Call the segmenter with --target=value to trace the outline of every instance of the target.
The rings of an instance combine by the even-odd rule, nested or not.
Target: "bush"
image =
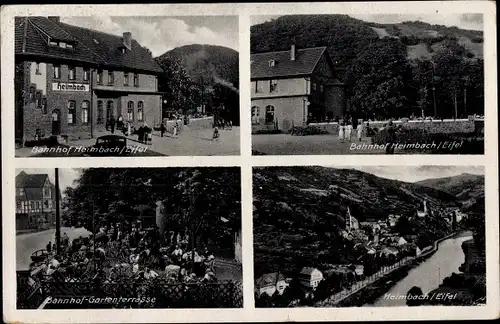
[[[281,134],[282,132],[281,130],[277,129],[261,129],[251,132],[254,134]]]
[[[477,36],[471,39],[472,44],[473,43],[483,43],[483,38],[479,36]]]
[[[325,134],[329,133],[327,131],[320,128],[320,127],[308,125],[309,126],[295,126],[290,129],[290,134],[296,136],[319,135]]]

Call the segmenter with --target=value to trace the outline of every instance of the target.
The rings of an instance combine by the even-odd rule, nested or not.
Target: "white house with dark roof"
[[[120,117],[134,126],[145,122],[151,126],[161,121],[162,94],[158,91],[158,75],[163,71],[155,62],[150,52],[135,40],[130,32],[124,30],[123,35],[114,35],[95,30],[75,26],[60,22],[59,17],[15,17],[15,134],[16,142],[23,144],[27,140],[54,135],[65,135],[69,137],[87,137],[104,129],[109,120]]]
[[[270,296],[276,293],[281,295],[288,286],[284,276],[281,273],[276,272],[272,273],[268,273],[264,274],[256,280],[255,285],[255,289],[259,296],[265,293]]]
[[[298,49],[293,44],[290,50],[251,54],[251,100],[252,104],[251,112],[253,129],[277,128],[283,130],[287,130],[294,126],[301,126],[311,122],[320,122],[334,119],[343,115],[345,110],[345,96],[344,85],[338,78],[332,61],[326,47],[322,47]]]
[[[299,274],[299,279],[302,284],[306,287],[314,289],[318,287],[319,283],[324,279],[323,274],[321,271],[315,268],[309,267],[304,267]]]

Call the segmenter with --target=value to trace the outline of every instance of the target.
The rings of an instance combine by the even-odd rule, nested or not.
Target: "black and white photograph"
[[[198,168],[150,168],[16,169],[16,239],[17,309],[191,308],[242,308],[242,264],[240,169],[235,167],[202,167]]]
[[[239,119],[239,28],[237,16],[174,16],[170,17],[58,16],[15,17],[15,157],[146,156],[189,156],[240,155]]]
[[[484,154],[484,107],[483,14],[452,14],[439,12],[431,14],[348,14],[251,16],[251,103],[252,147],[253,155],[435,154]]]
[[[484,167],[468,166],[394,166],[333,167],[307,166],[253,168],[254,293],[256,307],[387,307],[410,306],[470,306],[486,304],[485,207],[485,186]]]

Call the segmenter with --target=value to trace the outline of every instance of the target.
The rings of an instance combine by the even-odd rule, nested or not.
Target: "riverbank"
[[[409,261],[406,264],[382,277],[360,290],[340,301],[334,306],[339,307],[353,307],[366,306],[373,303],[379,299],[385,294],[389,292],[397,283],[406,277],[411,270],[417,267],[435,254],[439,247],[440,243],[448,239],[460,236],[459,232],[453,232],[435,241],[431,249]]]

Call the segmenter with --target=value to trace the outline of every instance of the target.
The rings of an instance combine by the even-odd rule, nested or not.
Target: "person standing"
[[[218,128],[219,127],[215,127],[214,130],[213,134],[212,141],[215,140],[217,140],[218,141],[220,136]]]
[[[342,118],[339,122],[339,139],[342,143],[344,140],[344,122]]]
[[[363,128],[362,123],[358,123],[357,128],[357,137],[359,142],[361,142],[362,138],[362,134]]]
[[[161,137],[164,137],[164,134],[166,130],[164,123],[162,122],[160,126],[160,129]]]
[[[173,138],[177,139],[178,137],[178,123],[176,119],[173,130]]]
[[[110,121],[110,123],[111,133],[114,134],[115,128],[115,120],[114,116],[113,116]]]

